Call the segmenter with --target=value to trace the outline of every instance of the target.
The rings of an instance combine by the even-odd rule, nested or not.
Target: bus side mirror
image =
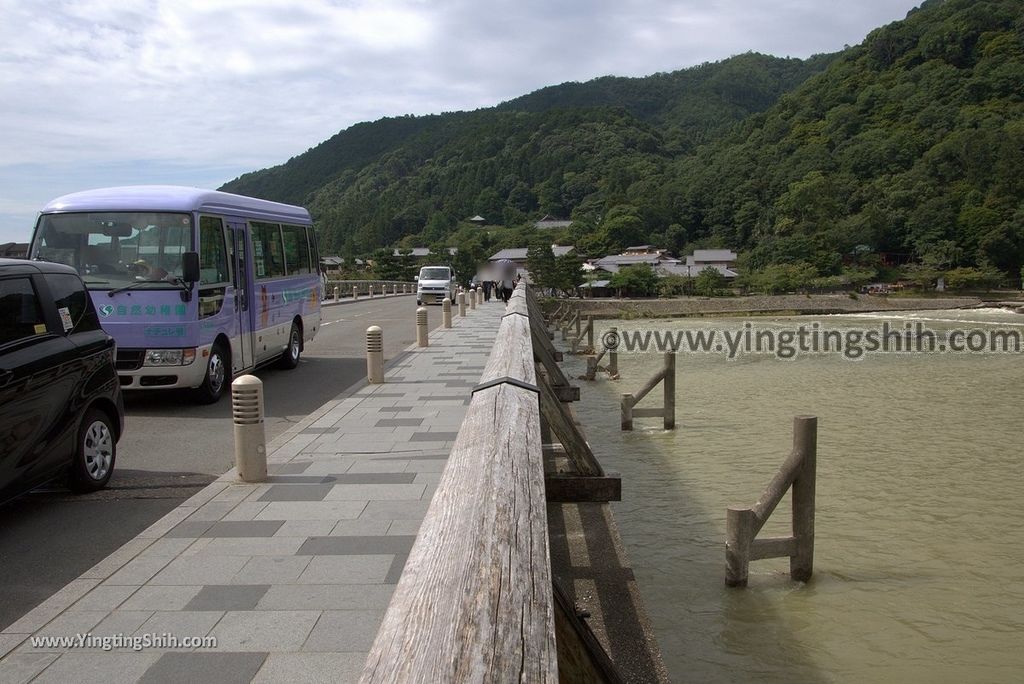
[[[200,281],[200,269],[199,256],[197,252],[186,252],[182,254],[182,270],[183,274],[182,278],[185,282],[192,283]]]

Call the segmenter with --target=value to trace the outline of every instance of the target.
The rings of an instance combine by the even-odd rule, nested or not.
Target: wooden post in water
[[[674,429],[675,425],[676,381],[676,351],[665,352],[665,372],[663,385],[664,393],[664,429]]]
[[[609,359],[607,368],[610,376],[616,378],[619,373],[618,365],[617,346],[609,348],[608,359]],[[613,333],[609,337],[609,339],[613,339],[617,345],[619,340],[617,327],[610,327],[608,333]]]
[[[802,455],[802,464],[794,480],[792,497],[793,535],[796,540],[796,552],[790,559],[791,579],[798,581],[806,581],[810,579],[813,569],[814,533],[816,482],[816,460],[817,418],[810,416],[799,416],[794,419],[794,452]]]
[[[623,431],[631,431],[633,428],[633,406],[635,402],[634,394],[629,393],[623,393],[621,401],[621,414],[620,429]]]
[[[728,507],[727,512],[726,557],[726,586],[743,587],[747,585],[749,562],[758,559],[790,557],[790,578],[796,581],[809,581],[813,571],[817,418],[812,416],[797,416],[794,420],[793,450],[752,507]],[[792,487],[792,535],[788,537],[757,539],[758,534],[790,487]]]

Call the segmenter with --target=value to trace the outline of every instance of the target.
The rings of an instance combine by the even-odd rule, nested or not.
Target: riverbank
[[[567,300],[585,316],[590,315],[596,318],[670,318],[694,316],[728,316],[757,314],[814,315],[884,311],[902,311],[973,308],[984,304],[979,297],[892,297],[873,295],[859,295],[855,298],[847,294],[826,294],[822,295],[769,295],[726,297],[683,297],[668,299],[579,299]],[[565,300],[549,300],[546,307],[556,307]]]

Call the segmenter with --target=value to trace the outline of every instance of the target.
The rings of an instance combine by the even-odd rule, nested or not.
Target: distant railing
[[[799,416],[794,419],[793,450],[752,508],[731,507],[727,509],[726,585],[736,587],[746,586],[748,581],[748,567],[751,560],[782,557],[790,557],[790,577],[797,581],[808,581],[812,575],[813,565],[816,467],[817,417]],[[760,539],[755,538],[791,485],[792,487],[792,535],[788,537]]]
[[[354,293],[360,296],[369,296],[372,285],[374,296],[415,293],[416,284],[404,281],[382,280],[328,280],[324,295],[324,301],[334,301],[336,289],[341,299],[351,299]]]

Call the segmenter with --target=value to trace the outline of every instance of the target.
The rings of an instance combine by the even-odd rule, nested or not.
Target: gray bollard
[[[458,315],[462,317],[466,316],[466,297],[465,293],[460,291],[457,295],[458,309]]]
[[[357,301],[358,299],[358,287],[354,285],[352,288],[352,295],[353,301]]]
[[[475,288],[471,288],[469,291],[469,305],[471,310],[475,310],[477,297],[477,292]]]
[[[384,383],[383,356],[383,330],[378,326],[369,326],[366,331],[367,378],[370,384],[379,384]]]
[[[428,347],[428,310],[424,307],[419,307],[416,311],[417,343],[419,347]]]
[[[442,308],[443,328],[452,328],[452,315],[451,298],[445,297],[442,301]]]
[[[267,460],[264,425],[264,408],[262,382],[254,376],[246,374],[239,377],[232,382],[232,408],[234,427],[235,449],[235,464],[239,478],[245,482],[261,482],[267,479]]]

